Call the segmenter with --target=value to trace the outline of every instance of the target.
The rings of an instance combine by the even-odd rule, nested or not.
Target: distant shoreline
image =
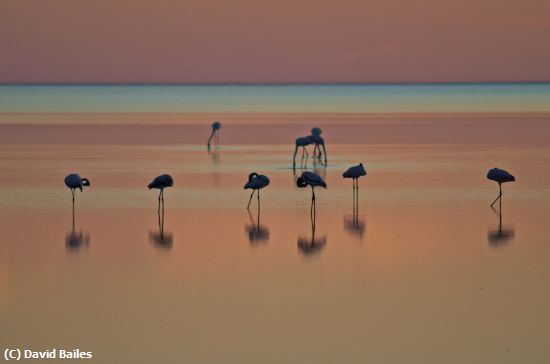
[[[307,83],[303,82],[289,83],[241,83],[237,82],[215,83],[161,83],[163,82],[153,83],[127,82],[128,83],[119,82],[108,83],[82,82],[35,82],[9,83],[0,82],[0,87],[3,86],[286,86],[378,86],[434,86],[473,85],[477,86],[484,85],[519,85],[550,84],[550,80],[544,80],[542,81],[497,81],[475,82],[358,82],[348,83],[344,82],[338,83]]]

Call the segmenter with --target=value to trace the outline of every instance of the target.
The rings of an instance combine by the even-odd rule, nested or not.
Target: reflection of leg
[[[253,190],[250,196],[249,201],[247,207],[248,210],[254,193],[254,192],[257,190]]]

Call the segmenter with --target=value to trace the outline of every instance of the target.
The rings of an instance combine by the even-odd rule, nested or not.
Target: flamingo
[[[309,137],[314,144],[315,145],[313,155],[314,153],[314,157],[316,157],[320,160],[322,155],[324,154],[324,163],[326,166],[327,162],[327,155],[325,147],[325,142],[323,138],[319,135],[312,134]],[[321,146],[323,150],[323,152],[322,153],[320,147]]]
[[[302,147],[302,152],[301,167],[303,163],[304,153],[306,156],[306,166],[307,164],[307,159],[308,153],[305,147],[314,143],[310,136],[306,136],[308,137],[300,137],[295,140],[295,150],[293,158],[293,169],[295,169],[296,161],[296,156],[299,148]]]
[[[210,144],[211,140],[215,135],[215,142],[217,146],[219,143],[219,130],[221,127],[221,123],[217,121],[216,120],[213,124],[212,122],[212,131],[210,137],[208,138],[207,145],[210,150]]]
[[[320,145],[322,145],[324,150],[324,140],[321,136],[322,132],[322,129],[318,127],[315,127],[311,129],[311,136],[314,141],[315,145],[314,150],[314,155],[318,156],[320,159],[321,155],[321,152],[319,146]],[[325,165],[326,163],[326,149],[325,151]]]
[[[147,187],[150,189],[158,189],[160,190],[159,195],[159,212],[160,210],[161,202],[162,200],[162,205],[164,209],[164,201],[163,192],[164,188],[171,187],[173,186],[173,180],[171,176],[167,174],[162,174],[164,175],[157,176]]]
[[[500,191],[498,196],[497,197],[490,206],[493,207],[497,200],[501,199],[502,193],[502,183],[510,182],[514,182],[515,181],[515,177],[508,172],[504,170],[498,168],[494,168],[490,170],[489,170],[487,174],[487,178],[490,180],[497,182],[499,185],[499,189]]]
[[[264,175],[260,175],[255,172],[249,174],[248,178],[248,182],[244,185],[244,189],[251,189],[253,190],[250,196],[249,201],[247,207],[248,210],[254,193],[254,192],[258,191],[257,195],[258,203],[258,209],[260,206],[260,199],[259,190],[269,185],[270,181],[268,177]]]
[[[86,178],[79,177],[81,176],[77,174],[70,174],[65,177],[64,181],[66,186],[71,189],[73,205],[74,208],[75,195],[75,191],[77,188],[81,190],[82,193],[83,189],[83,185],[85,187],[90,186],[90,181]]]
[[[319,175],[312,172],[307,171],[302,173],[300,177],[297,179],[296,183],[298,187],[302,188],[310,186],[312,190],[312,196],[311,213],[313,224],[315,220],[315,197],[314,188],[317,187],[327,188],[327,184]]]
[[[358,189],[358,179],[361,177],[366,175],[367,173],[362,163],[358,164],[360,165],[353,166],[347,169],[343,174],[343,178],[352,178],[353,182],[353,189]]]

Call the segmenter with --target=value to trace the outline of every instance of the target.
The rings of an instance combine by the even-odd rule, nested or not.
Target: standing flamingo
[[[317,187],[327,188],[326,182],[318,175],[312,172],[307,171],[302,173],[300,177],[297,179],[296,183],[298,187],[302,188],[310,186],[312,190],[311,216],[314,225],[316,211],[315,204],[315,195],[314,188]]]
[[[70,174],[65,177],[64,181],[66,186],[70,189],[72,194],[73,208],[74,208],[75,195],[75,191],[77,188],[81,190],[81,193],[83,190],[83,186],[88,187],[86,186],[90,186],[90,181],[86,178],[79,177],[81,176],[77,174]]]
[[[325,142],[323,138],[319,135],[312,134],[309,137],[314,144],[314,150],[313,152],[314,158],[320,159],[318,160],[321,161],[321,156],[324,155],[324,163],[326,166],[327,162],[327,155],[325,147]],[[323,150],[321,153],[321,148],[320,149],[321,146]]]
[[[360,165],[353,166],[347,169],[343,174],[343,178],[352,178],[353,180],[353,190],[358,189],[358,179],[363,176],[367,174],[366,170],[364,168],[362,163],[358,164]]]
[[[257,191],[258,207],[260,209],[260,197],[259,190],[269,185],[270,181],[268,177],[264,175],[260,175],[254,172],[250,174],[249,173],[248,182],[244,185],[244,189],[251,189],[253,190],[250,196],[249,202],[248,203],[247,208],[248,210],[254,193]]]
[[[221,123],[217,121],[215,121],[212,125],[212,131],[210,136],[208,139],[207,143],[208,149],[210,149],[211,141],[212,138],[215,137],[214,141],[217,146],[219,143],[219,130],[221,127]]]
[[[314,143],[310,136],[306,136],[308,137],[300,137],[295,140],[295,151],[293,157],[293,169],[295,169],[296,161],[296,157],[298,150],[301,146],[302,152],[301,167],[301,169],[303,165],[304,153],[306,156],[306,166],[307,164],[308,153],[305,147]]]
[[[160,214],[161,200],[162,202],[162,206],[164,210],[164,201],[163,192],[164,188],[171,187],[173,186],[173,180],[171,176],[167,174],[162,174],[164,175],[157,176],[147,187],[150,189],[158,189],[160,190],[159,195],[159,205],[158,209]]]
[[[487,176],[488,179],[497,182],[499,185],[499,189],[500,191],[498,196],[497,197],[490,206],[493,207],[497,200],[501,199],[502,195],[502,183],[510,182],[514,182],[515,181],[515,177],[508,172],[504,170],[498,168],[494,168],[490,170],[489,169]]]
[[[319,146],[322,145],[324,150],[324,140],[321,136],[322,132],[322,129],[318,127],[315,127],[311,129],[311,136],[315,144],[314,151],[314,156],[318,156],[316,157],[320,159],[322,154],[320,149]],[[326,150],[324,151],[325,155],[325,165],[326,163]]]

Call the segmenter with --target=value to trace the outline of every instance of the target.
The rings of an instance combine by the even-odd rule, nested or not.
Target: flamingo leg
[[[260,190],[258,190],[257,193],[258,209],[259,211],[260,207]]]
[[[158,200],[158,213],[160,217],[161,198],[162,188],[159,193]]]
[[[502,184],[499,184],[499,189],[500,191],[498,196],[497,197],[490,206],[493,207],[493,206],[496,202],[496,201],[500,199],[502,195]]]
[[[299,148],[297,144],[295,147],[295,151],[293,157],[293,169],[295,169],[296,161],[296,157],[298,149]]]
[[[250,196],[249,201],[247,207],[248,211],[250,206],[250,205],[253,195],[256,190],[253,190]]]
[[[213,129],[211,134],[208,139],[207,144],[208,147],[210,147],[210,144],[211,140],[213,137],[215,133],[215,129]]]
[[[327,156],[326,149],[324,144],[322,144],[323,151],[324,157],[324,163],[326,166],[327,162]]]

